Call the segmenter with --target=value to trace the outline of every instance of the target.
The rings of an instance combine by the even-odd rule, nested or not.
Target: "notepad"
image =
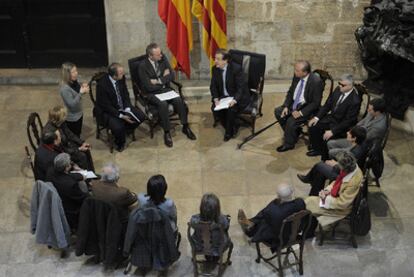
[[[235,100],[234,99],[233,97],[228,97],[220,99],[219,104],[215,106],[214,111],[220,111],[218,110],[228,109],[231,101]]]
[[[174,98],[181,97],[174,91],[173,90],[163,93],[154,95],[161,101],[165,101],[170,100]]]
[[[71,173],[78,173],[84,176],[86,180],[87,179],[92,179],[97,178],[97,177],[93,171],[81,170],[79,171],[71,171]]]

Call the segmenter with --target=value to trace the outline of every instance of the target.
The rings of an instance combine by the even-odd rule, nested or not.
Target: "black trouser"
[[[188,117],[186,107],[181,97],[174,98],[170,100],[166,101],[162,101],[157,98],[156,96],[152,94],[148,98],[150,104],[155,105],[157,108],[161,126],[165,132],[169,132],[171,128],[168,106],[169,104],[173,104],[174,110],[178,115],[180,119],[181,124],[185,125],[188,124]]]
[[[318,162],[320,163],[315,164],[306,176],[306,179],[310,180],[311,185],[311,189],[309,195],[312,196],[318,196],[320,191],[324,189],[325,185],[325,181],[328,179],[330,180],[334,180],[338,176],[339,172],[336,167],[332,167],[323,162]]]
[[[312,149],[321,153],[322,157],[320,159],[325,160],[329,159],[328,149],[327,147],[327,143],[328,142],[323,139],[324,132],[331,129],[331,124],[333,123],[331,119],[328,114],[328,116],[319,120],[316,125],[313,126],[309,128],[309,138]],[[343,137],[342,134],[340,135],[335,135],[330,138],[331,139],[335,139]]]
[[[116,143],[117,147],[121,147],[124,146],[126,139],[126,131],[129,130],[133,130],[139,126],[145,119],[145,115],[138,109],[134,107],[130,107],[133,114],[142,122],[138,123],[134,121],[136,120],[132,119],[135,123],[129,123],[123,119],[122,119],[118,117],[109,116],[107,120],[107,125],[108,127],[111,131],[115,138],[115,145]]]
[[[233,136],[234,134],[235,129],[237,129],[236,123],[237,116],[243,109],[237,104],[236,104],[230,108],[221,110],[219,111],[214,111],[214,104],[213,102],[212,109],[212,110],[214,118],[219,118],[220,122],[225,129],[225,134],[228,135]]]
[[[80,137],[82,129],[83,121],[83,115],[79,120],[75,121],[66,121],[66,124],[67,126],[73,133],[79,137]]]
[[[298,139],[300,133],[300,129],[301,125],[307,122],[308,118],[309,117],[300,117],[296,119],[290,114],[282,118],[281,114],[284,108],[285,107],[281,106],[275,109],[274,113],[281,127],[284,131],[284,145],[289,147],[293,147],[296,143]]]

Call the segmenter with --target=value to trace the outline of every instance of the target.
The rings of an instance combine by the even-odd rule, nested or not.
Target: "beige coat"
[[[351,212],[353,202],[359,191],[360,185],[362,181],[363,177],[362,171],[358,168],[353,172],[344,177],[339,193],[339,196],[335,198],[331,196],[328,196],[325,201],[326,206],[323,208],[319,206],[320,202],[319,196],[311,196],[305,199],[306,208],[311,211],[314,216],[318,217],[319,223],[323,226],[328,225],[345,217]],[[329,185],[324,189],[330,191],[334,185],[335,181]]]

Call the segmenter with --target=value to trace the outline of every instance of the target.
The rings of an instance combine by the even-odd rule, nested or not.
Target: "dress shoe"
[[[232,136],[233,135],[229,134],[226,133],[223,140],[226,142],[230,140],[232,137]]]
[[[306,175],[298,174],[297,175],[298,178],[301,182],[306,183],[310,183],[310,181]]]
[[[173,142],[171,136],[169,132],[165,132],[167,133],[164,133],[164,142],[167,147],[171,147],[173,146]]]
[[[246,234],[254,224],[253,222],[252,222],[248,219],[247,218],[244,211],[241,209],[239,209],[238,212],[238,222],[240,225],[242,229]]]
[[[294,146],[290,146],[282,145],[276,148],[277,152],[286,152],[286,151],[294,149]]]
[[[321,155],[322,154],[318,151],[314,150],[311,150],[307,152],[306,155],[310,157],[317,156]]]
[[[123,152],[125,149],[125,145],[121,145],[123,146],[116,146],[115,150],[116,148],[116,151],[121,152]]]
[[[196,136],[195,135],[189,127],[188,125],[184,126],[183,125],[182,131],[187,137],[188,139],[192,140],[196,140]]]

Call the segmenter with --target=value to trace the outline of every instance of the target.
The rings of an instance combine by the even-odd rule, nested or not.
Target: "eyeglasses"
[[[345,87],[347,85],[340,82],[338,82],[338,85],[342,87]]]

